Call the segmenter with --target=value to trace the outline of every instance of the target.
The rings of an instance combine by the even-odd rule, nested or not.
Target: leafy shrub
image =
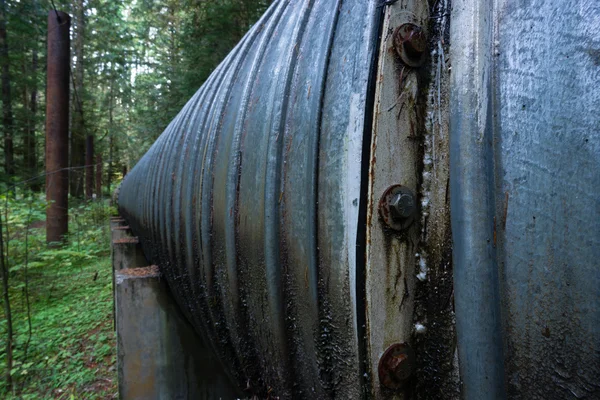
[[[104,201],[80,202],[70,199],[69,236],[62,247],[47,247],[45,241],[45,214],[47,203],[42,195],[27,194],[20,196],[0,196],[3,212],[1,216],[10,278],[10,296],[13,316],[14,338],[13,348],[14,364],[11,370],[13,389],[11,393],[6,393],[5,381],[0,380],[0,398],[4,392],[10,398],[28,399],[53,398],[84,398],[88,399],[112,397],[116,390],[114,333],[112,315],[112,275],[109,257],[109,216],[115,211]],[[6,332],[6,318],[0,319],[0,371],[6,370],[5,348]]]

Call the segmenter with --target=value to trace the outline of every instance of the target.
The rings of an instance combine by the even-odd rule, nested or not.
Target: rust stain
[[[370,186],[369,191],[370,195],[369,202],[367,206],[367,227],[372,226],[373,208],[374,183],[374,177],[377,160],[376,156],[374,156],[377,147],[376,140],[376,131],[374,131],[373,134],[371,150],[372,158],[371,156],[369,171],[369,178]],[[368,239],[370,239],[370,230],[367,229]]]
[[[381,384],[388,388],[393,390],[402,388],[406,383],[413,373],[415,356],[413,351],[407,343],[397,343],[390,346],[381,357],[379,361],[378,370],[379,380]]]
[[[114,244],[138,244],[139,242],[139,241],[138,237],[129,237],[127,238],[123,238],[114,240],[113,243]]]
[[[127,269],[123,269],[118,272],[118,274],[123,275],[129,276],[148,277],[160,276],[160,272],[157,265],[152,265],[147,267]]]

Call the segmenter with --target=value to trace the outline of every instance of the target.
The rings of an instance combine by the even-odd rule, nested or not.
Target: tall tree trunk
[[[85,163],[85,135],[83,101],[84,103],[84,39],[85,31],[84,8],[84,0],[76,0],[75,5],[75,28],[74,32],[75,44],[75,54],[76,58],[74,78],[74,99],[75,111],[73,115],[71,134],[71,167],[82,167]],[[83,183],[84,170],[80,168],[71,169],[70,180],[70,192],[73,197],[82,197],[84,188]]]
[[[96,187],[96,195],[98,199],[102,199],[102,156],[100,152],[98,152],[96,156],[96,179],[95,183]]]
[[[85,181],[86,186],[85,189],[86,198],[91,199],[93,194],[94,184],[94,136],[89,134],[86,138],[86,152],[85,154],[86,162],[85,172],[86,170]]]
[[[113,90],[114,82],[114,77],[112,77],[112,65],[111,67],[111,82],[109,98],[109,133],[108,131],[109,139],[109,159],[107,175],[107,180],[106,184],[108,193],[109,191],[109,196],[112,196],[112,193],[110,192],[113,169],[114,144],[113,129],[113,96],[114,94]]]
[[[0,0],[0,61],[2,65],[1,78],[2,83],[3,123],[4,145],[5,164],[4,166],[5,172],[9,177],[14,175],[15,171],[14,166],[13,143],[13,119],[11,97],[10,75],[9,68],[8,48],[6,28],[6,4],[5,0]]]
[[[38,175],[37,153],[36,126],[36,120],[38,96],[37,85],[38,55],[37,51],[34,47],[32,54],[31,74],[32,78],[32,85],[29,102],[29,110],[27,128],[25,138],[25,166],[29,178],[34,177]],[[34,179],[30,185],[31,190],[38,192],[41,187],[39,179]]]

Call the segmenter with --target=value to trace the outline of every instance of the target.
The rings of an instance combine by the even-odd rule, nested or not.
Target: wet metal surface
[[[417,355],[414,376],[413,399],[460,399],[460,381],[456,340],[453,292],[453,281],[452,246],[450,220],[449,155],[449,88],[451,69],[449,28],[450,24],[450,0],[435,1],[430,13],[427,71],[419,77],[423,80],[423,89],[419,95],[419,101],[425,104],[423,133],[419,138],[422,148],[422,170],[419,190],[420,224],[419,244],[415,255],[417,282],[414,294],[415,302],[413,333],[411,345]]]
[[[356,0],[277,1],[217,69],[125,179],[119,197],[119,206],[152,262],[160,265],[183,311],[231,371],[239,386],[252,393],[304,398],[358,398],[362,390],[363,366],[360,357],[357,315],[362,296],[357,294],[356,249],[367,84],[377,44],[376,23],[381,9],[375,1]]]
[[[600,122],[600,67],[594,55],[600,48],[600,3],[595,0],[555,1],[529,1],[501,0],[493,4],[453,0],[451,36],[452,43],[451,136],[451,196],[456,316],[463,395],[465,399],[498,398],[505,396],[518,399],[595,399],[600,397]]]

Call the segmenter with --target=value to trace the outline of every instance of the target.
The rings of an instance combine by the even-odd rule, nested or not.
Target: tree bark
[[[113,170],[114,141],[113,134],[113,95],[114,77],[112,77],[112,66],[111,68],[111,81],[109,103],[109,133],[108,131],[109,139],[109,158],[107,176],[106,186],[110,196],[112,196],[111,189],[111,185]]]
[[[29,178],[32,178],[38,175],[37,151],[36,128],[36,121],[38,97],[37,81],[38,59],[37,49],[34,48],[32,54],[31,74],[32,78],[32,85],[29,103],[29,111],[27,129],[25,137],[25,164],[27,173]],[[39,179],[36,179],[29,185],[32,191],[39,191],[41,187]]]
[[[74,90],[73,97],[75,109],[73,115],[71,134],[71,167],[77,167],[71,170],[70,175],[70,192],[73,197],[82,197],[84,188],[83,183],[84,170],[78,167],[85,165],[85,145],[86,139],[84,121],[84,112],[83,108],[84,98],[84,41],[85,33],[84,0],[77,0],[75,3],[75,27],[74,31],[75,47],[75,55],[76,57],[74,79]]]
[[[85,155],[86,161],[85,163],[86,165],[85,169],[86,173],[85,178],[86,182],[86,186],[85,190],[87,199],[91,199],[93,194],[94,184],[94,136],[89,134],[86,138],[86,151]]]
[[[3,123],[4,147],[5,165],[4,164],[5,173],[10,177],[14,175],[15,171],[14,165],[13,134],[13,118],[11,96],[10,74],[6,25],[6,4],[5,0],[0,0],[0,61],[2,65],[1,79],[2,83]]]
[[[96,179],[95,183],[96,187],[96,195],[98,199],[102,198],[102,156],[100,152],[98,152],[96,156]]]

